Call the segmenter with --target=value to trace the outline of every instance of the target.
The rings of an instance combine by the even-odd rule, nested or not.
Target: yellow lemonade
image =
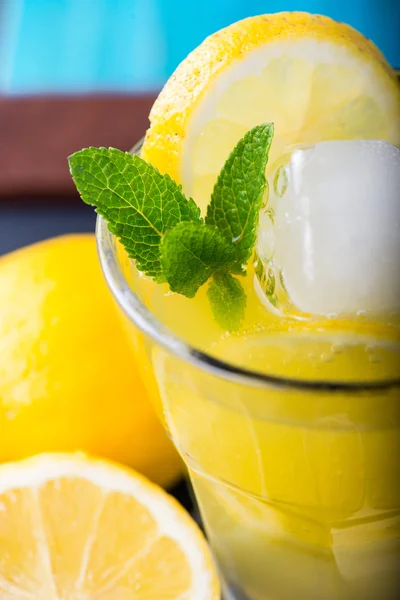
[[[363,315],[346,319],[318,318],[303,320],[290,319],[271,314],[259,300],[255,273],[251,267],[243,281],[248,301],[245,320],[239,333],[227,334],[214,321],[204,290],[200,290],[195,299],[184,298],[140,275],[125,259],[132,287],[154,315],[188,343],[231,366],[237,372],[230,380],[186,362],[147,340],[132,326],[130,334],[141,354],[141,363],[148,377],[154,371],[161,399],[160,411],[169,432],[187,464],[208,535],[227,587],[227,597],[239,600],[266,600],[302,598],[352,599],[394,598],[399,585],[400,533],[400,387],[387,384],[400,373],[399,325],[396,316],[369,319]],[[279,378],[275,381],[256,377],[248,384],[240,374],[240,368]],[[280,382],[282,377],[299,385]]]

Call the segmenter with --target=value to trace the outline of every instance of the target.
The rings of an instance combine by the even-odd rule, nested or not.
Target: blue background
[[[247,0],[0,0],[0,91],[4,94],[31,94],[47,92],[151,91],[159,88],[183,58],[209,34],[222,27],[247,16],[282,10],[306,10],[330,15],[336,19],[350,23],[376,42],[393,66],[400,67],[400,0],[311,0],[305,1]]]

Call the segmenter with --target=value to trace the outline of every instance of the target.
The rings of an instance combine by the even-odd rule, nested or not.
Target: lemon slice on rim
[[[207,204],[219,171],[236,143],[250,128],[263,122],[275,122],[275,135],[270,155],[270,164],[292,144],[343,139],[380,139],[395,143],[400,142],[400,92],[395,73],[372,42],[349,26],[326,17],[294,12],[252,17],[236,23],[212,35],[187,57],[169,80],[155,103],[150,115],[151,126],[146,135],[142,156],[182,184],[186,194],[190,195],[203,207]]]
[[[5,600],[123,600],[134,598],[138,600],[218,600],[219,586],[207,545],[200,531],[181,506],[161,489],[134,472],[104,461],[94,460],[81,455],[56,455],[43,455],[15,463],[6,464],[0,467],[0,599]]]

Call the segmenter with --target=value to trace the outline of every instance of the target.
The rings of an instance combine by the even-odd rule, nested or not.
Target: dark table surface
[[[49,200],[43,204],[38,204],[31,200],[20,199],[6,201],[0,204],[0,255],[41,240],[58,235],[69,233],[89,232],[94,231],[95,223],[95,213],[89,206],[75,202],[66,202],[62,199]]]
[[[67,233],[93,232],[95,225],[95,213],[91,208],[71,199],[59,198],[49,198],[45,203],[39,204],[30,198],[20,198],[12,200],[7,200],[0,203],[0,256],[29,244],[55,236]],[[181,482],[171,492],[187,509],[192,510],[191,495],[185,482]]]

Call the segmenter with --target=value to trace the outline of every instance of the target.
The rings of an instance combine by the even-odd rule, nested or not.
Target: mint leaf
[[[246,304],[246,295],[240,281],[227,272],[218,272],[214,274],[209,286],[207,293],[214,318],[220,326],[228,331],[233,331],[239,328],[245,314]]]
[[[187,200],[178,185],[167,175],[163,175],[155,168],[139,157],[111,148],[95,148],[91,147],[78,152],[69,157],[70,172],[83,201],[96,207],[96,211],[107,220],[110,231],[120,240],[130,257],[136,260],[138,269],[160,282],[165,280],[160,260],[160,243],[166,231],[182,221],[190,221],[201,223],[200,211],[193,200]]]
[[[166,233],[161,244],[161,261],[163,272],[171,290],[192,298],[202,284],[203,285],[215,271],[229,266],[235,258],[235,247],[225,239],[217,229],[203,223],[180,223]]]
[[[265,189],[267,184],[265,174],[269,151],[274,133],[274,127],[272,123],[267,123],[253,128],[241,139],[227,160],[216,182],[205,220],[207,224],[216,226],[224,236],[235,244],[236,250],[236,262],[233,271],[240,273],[251,256],[256,239],[259,214]]]

